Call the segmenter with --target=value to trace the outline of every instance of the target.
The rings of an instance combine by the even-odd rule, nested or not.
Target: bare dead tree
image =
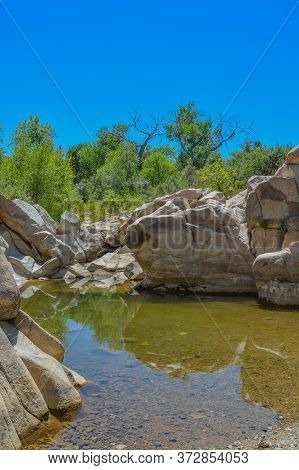
[[[235,119],[230,121],[226,121],[221,117],[218,121],[216,125],[213,129],[211,133],[211,145],[210,150],[215,151],[217,150],[226,143],[231,140],[239,134],[246,131],[241,127],[239,119]]]
[[[136,111],[130,115],[130,122],[126,127],[124,125],[125,131],[116,129],[110,130],[106,130],[105,133],[107,135],[111,135],[117,137],[121,141],[129,143],[135,147],[138,155],[138,160],[140,168],[145,157],[145,153],[150,142],[154,139],[162,135],[162,121],[150,115],[151,123],[146,125],[142,124],[140,117]],[[141,140],[135,140],[131,138],[127,135],[130,129],[137,133],[140,136]]]

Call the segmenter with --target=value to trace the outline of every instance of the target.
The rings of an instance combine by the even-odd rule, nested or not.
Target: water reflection
[[[75,290],[58,283],[45,282],[34,286],[35,292],[25,291],[21,306],[43,326],[61,339],[69,350],[66,355],[66,361],[89,379],[90,383],[83,392],[84,405],[78,418],[79,424],[91,420],[94,429],[98,427],[100,446],[111,447],[111,440],[124,441],[130,446],[151,447],[159,427],[164,437],[159,438],[164,448],[171,447],[171,439],[166,440],[169,432],[173,439],[173,448],[180,447],[177,443],[179,438],[182,446],[196,446],[200,437],[202,446],[224,445],[227,439],[237,438],[242,433],[277,423],[271,410],[289,420],[298,419],[299,411],[298,349],[299,331],[299,314],[293,311],[268,310],[260,307],[255,299],[233,298],[204,298],[200,301],[194,298],[162,297],[147,294],[134,296]],[[73,430],[63,434],[62,442],[65,446],[71,433],[70,446],[74,447],[77,433],[82,433],[83,426],[78,428],[73,424]],[[148,413],[148,437],[139,436],[141,428],[144,436],[144,413]],[[134,423],[132,432],[128,434],[128,424],[132,414]],[[191,421],[178,418],[179,422],[175,421],[179,415],[190,417]],[[92,444],[88,437],[83,446]],[[102,423],[95,424],[100,414]],[[121,418],[117,415],[121,410],[125,412]],[[140,445],[141,439],[150,439]],[[107,414],[107,431],[104,423]],[[93,412],[97,418],[95,422],[92,418]],[[267,409],[251,405],[261,405]],[[115,430],[111,423],[115,421]]]

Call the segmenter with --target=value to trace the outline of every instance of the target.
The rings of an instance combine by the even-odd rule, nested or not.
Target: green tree
[[[174,178],[179,178],[179,172],[177,166],[175,162],[170,160],[170,157],[173,156],[173,150],[168,147],[162,147],[156,149],[152,151],[148,157],[143,161],[141,173],[151,184],[154,187],[164,183],[168,180]]]
[[[53,142],[55,135],[54,129],[48,124],[42,124],[40,121],[38,116],[34,116],[30,115],[29,119],[22,122],[18,125],[15,131],[12,136],[11,141],[14,150],[22,147],[26,148],[30,148],[36,145],[40,145],[49,142]]]
[[[138,176],[139,176],[138,167],[138,159],[136,149],[133,145],[126,143],[121,143],[117,149],[109,152],[106,157],[105,163],[98,169],[95,180],[94,197],[97,199],[101,199],[113,191],[114,193],[119,195],[132,194],[136,192]]]
[[[99,167],[103,164],[105,160],[105,156],[97,143],[86,143],[77,145],[71,148],[67,152],[66,157],[70,162],[74,172],[75,178],[75,182],[77,183],[82,180],[86,180],[90,178],[95,174]]]
[[[185,167],[181,170],[181,175],[182,187],[189,188],[196,187],[198,182],[198,178],[197,171],[196,167],[189,160]]]
[[[161,123],[157,118],[152,118],[152,122],[144,124],[137,113],[133,113],[131,117],[129,124],[115,124],[111,130],[104,128],[98,132],[98,138],[103,140],[111,145],[111,143],[118,145],[120,143],[125,143],[129,144],[134,148],[137,155],[138,167],[140,171],[143,162],[147,156],[151,143],[158,137],[162,135],[161,127]]]
[[[230,196],[237,192],[235,185],[235,180],[231,174],[229,164],[220,157],[218,157],[215,161],[211,163],[207,163],[204,167],[198,170],[198,186],[202,188],[206,188],[223,192],[226,196]]]
[[[3,140],[2,135],[3,137],[3,132],[1,126],[0,129],[0,166],[2,161],[3,161],[4,155],[4,151],[2,147]]]
[[[15,197],[24,199],[32,203],[37,203],[43,206],[54,218],[58,218],[67,203],[72,200],[73,192],[73,172],[70,164],[65,158],[62,150],[55,148],[53,140],[54,136],[53,130],[47,125],[41,124],[37,117],[19,124],[12,138],[13,150],[11,156],[5,158],[1,165],[0,172],[0,189],[3,194],[11,198]]]
[[[240,150],[232,153],[232,157],[229,162],[231,174],[234,176],[236,191],[245,189],[249,178],[254,175],[273,175],[276,171],[285,161],[286,156],[292,145],[287,145],[283,146],[279,145],[273,146],[266,146],[258,141],[253,142],[245,141]]]
[[[209,158],[214,157],[218,155],[218,151],[225,143],[234,138],[239,131],[239,123],[236,121],[230,124],[224,122],[221,118],[216,125],[210,118],[206,119],[202,119],[202,114],[196,109],[194,101],[183,106],[180,106],[175,115],[174,120],[165,126],[167,138],[178,146],[179,155],[178,156],[178,162],[181,167],[186,166],[189,162],[197,168],[203,167]]]

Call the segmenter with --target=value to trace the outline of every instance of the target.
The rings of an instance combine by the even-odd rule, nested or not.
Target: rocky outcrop
[[[14,279],[12,267],[7,260],[4,254],[4,249],[0,246],[0,320],[7,320],[16,317],[18,313],[20,300],[19,299],[19,293]]]
[[[289,153],[285,164],[271,177],[252,177],[248,183],[248,193],[246,207],[246,215],[249,235],[252,251],[256,258],[253,266],[259,297],[266,301],[281,305],[299,305],[299,269],[298,254],[299,232],[299,166],[298,147],[294,147]]]
[[[256,258],[253,267],[257,286],[260,299],[280,305],[298,305],[299,301],[299,241],[291,243],[288,247],[280,251],[262,254]]]
[[[258,292],[261,299],[281,305],[299,305],[299,289],[297,243],[299,239],[299,159],[298,146],[289,152],[285,164],[272,176],[254,176],[248,182],[248,189],[226,201],[220,192],[196,189],[186,190],[160,198],[135,210],[132,215],[119,231],[119,240],[126,243],[134,253],[146,276],[141,285],[145,287],[155,287],[162,286],[178,288],[182,287],[201,292]]]
[[[227,208],[224,196],[218,193],[192,189],[156,200],[152,203],[142,207],[135,212],[128,223],[132,222],[126,229],[125,239],[128,246],[134,253],[146,276],[145,281],[141,284],[145,287],[180,287],[199,292],[255,292],[255,284],[252,271],[252,265],[254,258],[250,251],[244,221],[244,211],[233,204]]]
[[[80,407],[81,399],[76,387],[84,384],[84,379],[64,367],[61,363],[64,351],[61,343],[55,338],[44,330],[25,313],[19,310],[19,292],[13,276],[12,269],[5,256],[3,246],[0,250],[0,449],[18,449],[48,418],[50,412],[59,416]]]
[[[49,278],[64,278],[69,267],[90,262],[106,253],[110,246],[105,242],[105,238],[109,238],[118,225],[113,221],[111,228],[108,222],[102,223],[81,224],[79,217],[70,212],[65,212],[62,216],[58,225],[41,206],[29,204],[17,199],[11,201],[0,195],[0,244],[3,248],[9,261],[13,268],[15,278],[20,286],[28,279]],[[78,268],[70,269],[71,276],[78,277]]]

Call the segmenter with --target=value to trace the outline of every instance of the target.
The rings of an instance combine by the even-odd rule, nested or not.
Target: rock
[[[64,370],[62,365],[55,359],[42,351],[36,346],[21,332],[12,325],[6,322],[2,322],[1,327],[17,353],[27,368],[35,382],[49,409],[55,415],[60,415],[75,409],[81,405],[81,399],[79,393],[73,386]]]
[[[32,275],[33,269],[35,264],[36,264],[34,259],[30,256],[24,256],[21,258],[16,258],[12,256],[8,256],[8,261],[23,274],[29,279]]]
[[[61,260],[57,257],[55,257],[47,261],[42,265],[35,266],[35,268],[32,273],[32,277],[37,279],[43,277],[49,277],[58,271],[61,265]]]
[[[91,275],[90,271],[83,266],[77,263],[69,267],[69,271],[77,277],[91,277]]]
[[[79,289],[85,286],[90,282],[90,278],[81,278],[81,279],[75,282],[70,285],[71,288]]]
[[[237,194],[226,200],[226,206],[229,208],[234,208],[236,207],[240,209],[245,210],[246,204],[247,190],[245,190]]]
[[[265,229],[260,226],[257,226],[252,229],[251,234],[251,244],[253,255],[257,256],[264,253],[268,253],[278,251],[281,247],[281,230],[273,228],[274,229]]]
[[[107,271],[112,271],[123,270],[131,263],[135,261],[135,257],[130,253],[120,253],[114,252],[112,253],[107,253],[103,256],[91,262],[87,267],[87,268],[91,273],[99,269],[103,269]]]
[[[213,200],[220,202],[221,204],[225,204],[226,203],[226,199],[223,193],[219,191],[212,191],[210,192],[209,192],[199,200],[201,201],[199,202],[203,203],[208,201]]]
[[[121,247],[117,248],[117,250],[115,250],[115,253],[119,254],[117,255],[125,254],[129,254],[133,255],[132,251],[125,245],[124,245]]]
[[[135,261],[133,262],[128,264],[125,269],[124,273],[129,280],[136,280],[134,281],[140,280],[144,278],[144,274],[142,269],[140,265]]]
[[[160,199],[165,201],[177,198],[183,198],[188,200],[188,201],[201,199],[207,192],[207,190],[197,189],[192,188],[188,188],[186,189],[180,190],[175,193],[171,194],[173,195],[168,195],[157,199]]]
[[[290,177],[282,176],[282,169],[279,169],[275,176],[269,177],[254,177],[249,180],[249,187],[246,208],[246,217],[252,251],[257,256],[264,253],[275,252],[285,248],[293,241],[298,240],[296,230],[286,227],[287,220],[298,216],[299,210],[299,194],[297,188],[299,180],[294,175]]]
[[[122,272],[120,272],[113,275],[108,278],[99,280],[96,284],[96,287],[107,289],[113,287],[117,285],[125,284],[128,280],[127,276]]]
[[[40,421],[42,421],[48,418],[48,409],[44,400],[32,376],[10,342],[4,330],[6,326],[14,328],[6,322],[0,321],[0,371],[5,376],[11,387],[17,396],[19,401],[28,413],[36,418]]]
[[[65,266],[69,265],[73,263],[75,259],[75,254],[69,246],[62,242],[49,232],[45,231],[40,232],[36,232],[32,238],[32,242],[38,251],[41,255],[43,259],[47,260],[53,258],[58,258],[60,262],[61,266]]]
[[[58,225],[58,223],[52,219],[52,218],[45,209],[41,206],[37,204],[34,204],[33,206],[39,213],[41,217],[44,221],[45,222],[45,226],[49,229],[50,227],[50,231],[54,233],[56,232]]]
[[[83,248],[79,242],[78,239],[74,238],[74,236],[70,234],[65,234],[61,235],[57,235],[57,238],[66,245],[71,248],[71,249],[74,253],[74,259],[79,263],[85,263],[86,261],[86,255]]]
[[[65,268],[63,268],[61,269],[49,277],[52,279],[64,279],[65,281],[69,280],[73,280],[77,278],[77,276],[67,269]]]
[[[157,287],[163,284],[169,288],[176,288],[180,286],[200,292],[255,292],[255,285],[251,266],[254,259],[250,251],[247,239],[243,235],[242,223],[234,209],[227,208],[223,204],[207,203],[195,208],[164,213],[156,209],[155,201],[151,204],[155,212],[140,217],[127,228],[125,240],[128,246],[134,253],[147,278],[141,284],[145,287]],[[172,197],[168,196],[168,202]]]
[[[257,282],[258,294],[260,299],[269,303],[284,306],[291,306],[298,305],[299,293],[299,283],[285,282],[275,280],[271,280],[267,282]]]
[[[80,230],[80,218],[76,215],[68,211],[66,211],[61,216],[59,225],[58,225],[56,233],[60,235],[68,234],[74,237],[75,238],[77,238]]]
[[[79,243],[82,247],[86,257],[86,261],[89,262],[105,253],[107,250],[104,243],[104,240],[100,232],[93,233],[88,225],[82,224],[80,232]]]
[[[283,239],[282,248],[282,249],[286,248],[292,243],[296,241],[299,241],[299,217],[291,217],[291,218],[287,220],[284,227],[284,231],[281,231],[281,235]]]
[[[8,252],[9,246],[9,245],[5,239],[0,235],[0,250],[2,247],[2,251],[6,254],[7,250]]]
[[[295,165],[299,164],[299,145],[291,149],[289,153],[287,154],[287,158],[286,163],[289,164]]]
[[[20,310],[15,318],[9,321],[11,324],[20,331],[28,338],[41,350],[54,358],[59,361],[63,361],[64,352],[64,348],[60,341],[52,335],[46,331],[40,326],[26,313]]]
[[[36,207],[18,199],[11,201],[0,195],[0,218],[11,231],[17,234],[23,241],[22,246],[23,250],[28,244],[32,249],[24,255],[32,255],[33,249],[33,257],[38,261],[46,261],[49,259],[57,257],[63,265],[71,264],[76,256],[70,248],[55,237],[55,223],[45,211],[40,206]],[[37,259],[37,253],[39,258]]]
[[[115,230],[108,232],[105,239],[105,244],[112,248],[116,248],[120,246],[121,246],[121,242],[119,238],[119,235],[118,230]]]
[[[1,394],[1,389],[0,392],[0,450],[17,450],[21,448],[21,442],[16,430],[10,417],[4,401]],[[1,376],[0,378],[0,385],[1,383]]]
[[[285,178],[295,178],[298,182],[299,178],[299,166],[296,164],[287,164],[285,163],[279,168],[275,174],[275,176],[277,176]]]
[[[286,219],[297,215],[299,204],[299,195],[297,189],[297,184],[296,180],[274,176],[257,185],[254,190],[249,192],[247,200],[246,213],[248,228],[250,231],[255,225],[259,224],[265,227],[270,223],[275,222],[279,226]]]
[[[48,226],[38,210],[33,206],[24,201],[18,199],[10,200],[5,198],[4,196],[0,196],[0,218],[5,224],[8,227],[21,236],[21,238],[30,243],[36,232],[44,231],[48,231],[53,233],[51,227]]]
[[[76,372],[70,369],[65,366],[63,366],[64,371],[75,388],[80,388],[87,384],[87,380],[79,374]]]
[[[257,257],[253,265],[253,269],[260,298],[269,302],[281,305],[297,305],[299,302],[299,241],[290,244],[288,248],[272,253],[265,253]]]
[[[8,443],[5,443],[6,437],[1,435],[2,427],[1,425],[0,438],[0,448],[4,448],[8,449],[21,447],[20,439],[25,442],[31,434],[39,429],[41,422],[35,417],[30,414],[21,404],[16,394],[3,373],[0,371],[0,423],[1,421],[1,413],[3,417],[3,412],[7,414],[6,419],[7,433],[9,437]],[[15,432],[17,435],[18,439],[15,439]]]
[[[107,279],[111,277],[113,275],[112,273],[100,268],[93,271],[92,270],[92,275],[94,279],[99,280]]]
[[[19,291],[15,281],[12,268],[10,264],[7,260],[1,248],[0,249],[0,320],[5,320],[13,318],[17,315],[19,308]]]
[[[286,223],[286,230],[289,231],[299,231],[299,216],[295,216],[297,217],[292,217],[287,220]]]
[[[9,230],[3,223],[0,226],[0,234],[6,243],[6,249],[7,247],[6,253],[7,257],[10,256],[14,257],[18,259],[23,259],[24,256],[29,256],[36,259],[39,259],[39,255],[37,251],[33,248],[14,232]]]

